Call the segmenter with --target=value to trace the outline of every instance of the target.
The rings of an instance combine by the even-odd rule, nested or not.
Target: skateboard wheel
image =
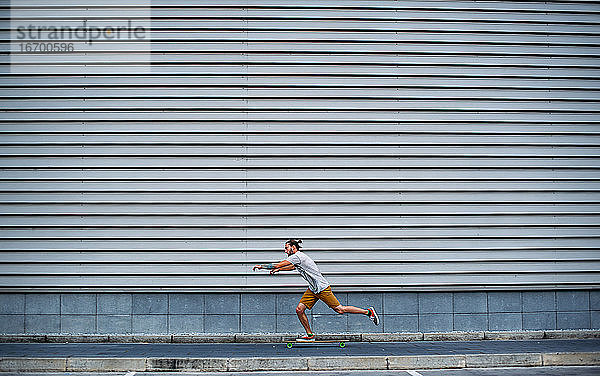
[[[289,342],[286,344],[287,349],[288,348],[292,348],[293,347],[293,343]]]
[[[346,346],[345,342],[340,342],[339,345],[340,348],[344,348]]]

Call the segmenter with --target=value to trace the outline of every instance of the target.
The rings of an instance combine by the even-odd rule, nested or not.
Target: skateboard
[[[287,348],[291,348],[294,346],[307,346],[323,344],[334,344],[342,348],[346,347],[346,341],[344,340],[326,340],[304,341],[300,341],[296,340],[294,341],[290,341],[286,342],[286,346]]]

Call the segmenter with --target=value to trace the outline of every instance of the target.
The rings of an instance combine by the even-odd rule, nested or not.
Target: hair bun
[[[301,247],[302,240],[300,239],[289,239],[286,243],[286,244],[290,244],[297,247],[297,249],[300,249]]]

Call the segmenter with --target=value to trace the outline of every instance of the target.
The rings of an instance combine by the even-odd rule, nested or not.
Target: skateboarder
[[[261,269],[269,269],[271,275],[280,271],[285,271],[297,269],[301,275],[308,283],[309,287],[304,293],[296,309],[297,315],[307,334],[300,340],[309,341],[315,341],[315,336],[310,327],[305,311],[307,308],[311,310],[315,303],[320,299],[336,312],[340,314],[349,313],[354,313],[367,315],[374,323],[375,325],[379,325],[379,318],[373,307],[366,309],[350,306],[342,306],[332,292],[329,282],[323,276],[313,260],[303,252],[299,251],[302,240],[289,239],[285,244],[285,252],[288,256],[287,259],[275,264],[269,264],[255,265],[252,270]]]

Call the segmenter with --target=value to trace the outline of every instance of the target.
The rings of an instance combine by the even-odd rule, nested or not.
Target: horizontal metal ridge
[[[303,239],[318,240],[381,240],[424,239],[520,239],[593,239],[600,238],[600,232],[599,234],[569,235],[556,234],[546,235],[493,235],[459,236],[461,235],[445,236],[442,235],[434,236],[421,235],[417,236],[392,236],[388,235],[372,236],[340,236],[334,235],[326,237],[318,236],[304,236]],[[61,240],[65,241],[72,240],[100,240],[104,241],[119,240],[153,241],[162,240],[172,241],[175,240],[190,240],[213,241],[225,240],[250,241],[265,240],[280,241],[283,237],[256,237],[252,236],[238,237],[234,236],[228,237],[186,236],[171,236],[167,237],[163,236],[91,236],[4,236],[3,240]]]
[[[498,165],[494,166],[484,165],[473,165],[472,163],[467,166],[447,166],[431,165],[413,166],[407,165],[385,166],[338,166],[332,165],[315,167],[306,165],[274,166],[270,165],[256,166],[231,166],[197,165],[182,166],[164,165],[143,166],[135,165],[120,165],[116,166],[104,165],[67,165],[63,166],[51,165],[10,165],[0,166],[0,169],[5,170],[41,169],[50,170],[77,169],[83,169],[87,170],[98,169],[128,170],[133,169],[147,170],[158,169],[183,170],[237,170],[241,169],[254,170],[277,170],[292,169],[296,170],[309,169],[344,170],[371,170],[375,169],[386,170],[403,169],[420,170],[433,169],[456,170],[521,170],[596,170],[600,169],[600,165],[596,166],[574,165],[566,166],[556,165],[534,166],[510,166]],[[549,158],[555,160],[555,157]]]
[[[442,263],[456,264],[473,262],[484,263],[506,263],[510,262],[525,263],[552,263],[556,261],[561,262],[585,262],[589,261],[594,262],[600,261],[600,258],[595,257],[585,258],[569,258],[557,257],[552,259],[542,258],[497,258],[476,258],[454,259],[450,258],[446,259],[435,259],[425,258],[417,260],[413,259],[408,260],[399,260],[398,263],[404,264],[433,263]],[[256,263],[255,261],[223,259],[216,261],[193,261],[185,260],[169,261],[168,264],[197,265],[244,265]],[[165,263],[165,261],[157,260],[145,260],[143,261],[130,259],[126,260],[105,260],[86,261],[86,265],[126,264],[141,264],[159,265]],[[46,264],[50,265],[63,264],[67,265],[72,264],[80,264],[82,261],[72,260],[51,261],[39,260],[29,260],[25,261],[13,260],[1,260],[0,264],[28,264],[41,265]],[[343,260],[343,264],[375,264],[386,263],[386,259],[383,258],[379,260]],[[340,258],[325,259],[319,258],[318,263],[340,263]]]
[[[477,41],[465,40],[422,40],[416,41],[412,39],[381,39],[377,40],[371,39],[343,38],[343,37],[338,38],[316,39],[301,38],[287,39],[274,37],[267,39],[250,37],[244,38],[204,38],[196,37],[182,38],[184,37],[176,38],[155,36],[150,39],[153,45],[157,47],[164,43],[168,43],[170,47],[175,46],[180,42],[185,43],[234,43],[263,44],[278,42],[291,44],[296,43],[308,43],[323,44],[328,43],[351,44],[355,43],[368,44],[389,44],[400,45],[404,44],[443,45],[478,45],[501,46],[525,46],[564,47],[600,47],[600,43],[584,42],[554,42],[550,40],[545,42],[525,41],[493,41],[481,40]],[[136,43],[126,40],[111,40],[109,41],[99,40],[94,42],[99,44],[116,43],[126,45],[130,43]],[[35,43],[51,43],[57,41],[54,39],[45,39],[41,38],[35,40]],[[63,38],[60,43],[79,42],[80,39],[73,39]],[[87,52],[88,55],[103,53],[103,50],[95,50]],[[0,43],[12,43],[11,39],[0,39]],[[153,48],[150,53],[168,52],[158,50]],[[153,66],[157,62],[152,62]],[[247,51],[254,52],[253,50]]]
[[[473,270],[461,271],[434,270],[422,271],[417,272],[409,271],[403,271],[402,273],[383,271],[374,271],[364,272],[356,271],[323,273],[328,276],[342,276],[363,275],[382,276],[423,275],[509,275],[517,273],[520,274],[571,274],[575,273],[592,274],[600,273],[596,270],[591,269],[569,270],[538,270],[540,271],[527,270],[503,271],[491,270],[471,271]],[[76,272],[18,272],[13,273],[0,272],[0,277],[29,276],[41,277],[44,276],[67,276],[90,277],[108,277],[112,276],[127,277],[141,277],[141,276],[158,278],[162,277],[171,278],[175,277],[212,276],[234,276],[247,277],[252,272],[244,273],[224,272],[220,273],[187,272],[166,272],[162,273],[158,272],[142,272],[138,273],[130,272],[101,273],[91,272],[84,273]]]
[[[539,275],[550,274],[555,275],[580,273],[585,274],[600,273],[595,270],[589,269],[557,270],[551,269],[535,271],[533,270],[521,270],[507,269],[506,271],[486,270],[457,270],[453,271],[432,269],[421,271],[404,271],[400,273],[389,271],[372,271],[364,272],[360,271],[334,272],[322,273],[327,276],[350,276],[354,275],[359,276],[388,276],[389,278],[405,276],[414,276],[443,275],[447,276],[462,275],[476,275],[481,276],[504,275],[516,274],[533,275]],[[49,276],[80,276],[84,278],[89,277],[104,277],[108,278],[121,276],[126,277],[146,277],[165,278],[188,277],[249,277],[255,279],[268,278],[264,276],[257,276],[250,274],[253,272],[239,273],[225,271],[221,273],[213,272],[140,272],[129,271],[125,273],[121,272],[91,272],[83,273],[63,271],[64,272],[24,272],[0,272],[0,277],[8,278],[22,276],[40,277]],[[392,279],[388,282],[397,282]]]
[[[511,146],[568,147],[579,147],[583,148],[600,146],[600,139],[595,143],[573,142],[533,142],[529,141],[497,142],[440,142],[386,142],[376,141],[372,142],[344,141],[317,142],[305,141],[296,141],[292,142],[282,141],[179,141],[168,141],[164,140],[150,141],[95,141],[82,139],[81,141],[26,141],[0,142],[0,147],[29,146],[132,146],[159,146],[163,145],[176,146],[232,146],[249,147],[264,146],[268,147],[291,146],[297,147],[308,146],[347,147],[437,147],[449,146],[453,147],[486,146]],[[82,134],[89,134],[84,130],[72,133]],[[388,154],[382,153],[381,155],[397,156],[394,154]],[[247,157],[257,157],[258,155],[252,154]],[[228,152],[219,155],[228,156]],[[86,152],[86,156],[94,155]],[[51,155],[60,155],[59,152]],[[294,154],[295,157],[303,154]],[[206,155],[200,153],[196,155]],[[174,153],[169,155],[178,155]],[[520,136],[522,134],[514,134]]]
[[[477,248],[454,247],[450,250],[460,252],[470,252],[493,251],[494,253],[506,251],[548,251],[552,252],[559,251],[576,251],[580,250],[587,251],[595,251],[600,250],[600,248],[596,247],[548,246],[550,247],[536,246],[491,247],[482,246]],[[188,249],[184,248],[178,249],[174,248],[164,249],[141,249],[127,250],[128,253],[142,253],[146,254],[166,252],[195,253],[210,253],[217,252],[232,253],[247,252],[251,257],[253,253],[272,252],[281,252],[280,248],[275,249],[269,248],[252,248],[250,246],[243,248],[211,249]],[[336,249],[319,247],[321,248],[312,248],[309,252],[327,252],[336,254],[341,251],[358,252],[391,252],[395,249],[375,248],[352,248]],[[67,249],[56,248],[47,250],[29,250],[7,249],[0,250],[0,254],[9,254],[14,252],[31,254],[40,253],[49,253],[66,252],[81,253],[80,249]],[[405,246],[401,248],[401,252],[408,252],[412,251],[425,253],[430,252],[445,252],[449,250],[446,247],[434,249],[430,247],[424,248],[420,246],[416,247]],[[89,252],[112,253],[121,251],[108,251],[102,248],[95,248],[91,245],[85,249]],[[437,262],[434,260],[426,259],[427,262]],[[69,262],[78,263],[77,259]],[[368,260],[363,260],[359,262],[368,262]]]
[[[587,87],[549,86],[529,86],[525,85],[517,86],[503,86],[481,85],[474,86],[454,85],[423,85],[415,84],[411,85],[390,83],[391,84],[365,84],[361,85],[351,84],[342,85],[338,84],[297,84],[293,83],[287,84],[239,84],[235,83],[229,84],[218,84],[170,83],[159,84],[157,83],[132,83],[134,82],[109,84],[103,83],[83,83],[79,84],[61,83],[50,83],[36,84],[26,83],[22,84],[12,83],[5,84],[0,81],[0,87],[10,89],[19,89],[23,88],[34,89],[53,89],[58,88],[62,89],[81,88],[117,88],[121,89],[160,88],[220,88],[227,89],[238,88],[261,89],[289,89],[287,88],[310,89],[440,89],[473,91],[478,90],[526,91],[537,91],[544,92],[549,90],[556,91],[590,92],[600,91],[600,85],[596,87],[592,86]],[[0,74],[0,80],[7,75]]]
[[[462,108],[458,107],[454,108],[426,108],[422,109],[406,108],[393,108],[383,107],[377,108],[335,107],[297,107],[285,109],[278,107],[249,107],[251,106],[229,107],[224,106],[220,107],[197,107],[193,106],[171,107],[162,106],[140,107],[125,107],[127,108],[109,106],[105,107],[97,107],[90,108],[91,111],[100,112],[129,112],[142,111],[150,113],[157,112],[206,112],[217,111],[245,113],[250,112],[281,111],[306,112],[320,111],[355,112],[389,112],[393,113],[408,112],[418,112],[422,111],[429,112],[450,113],[454,112],[463,113],[475,112],[476,113],[494,113],[498,112],[511,113],[558,113],[581,114],[596,114],[600,113],[600,107],[591,107],[588,109],[580,109],[574,108],[564,109],[530,108],[513,108],[509,106],[492,108],[481,106],[482,107]],[[3,111],[7,113],[50,112],[81,112],[90,111],[79,107],[55,106],[51,107],[39,108],[34,107],[28,108],[10,108],[5,105]]]
[[[273,96],[234,95],[222,96],[192,95],[104,95],[91,96],[77,95],[56,95],[52,96],[44,95],[27,95],[17,96],[0,94],[0,100],[5,101],[16,101],[26,103],[30,100],[83,100],[90,102],[104,100],[128,99],[137,100],[148,100],[152,99],[171,100],[181,99],[186,100],[267,100],[271,99],[276,100],[282,100],[286,99],[293,100],[308,100],[312,101],[325,100],[363,100],[396,101],[408,100],[415,101],[429,101],[433,100],[446,101],[489,101],[540,102],[600,102],[600,98],[574,97],[567,98],[563,97],[510,97],[460,96],[437,97],[431,96],[389,96],[383,95],[359,96],[353,95],[321,96],[317,95],[311,96],[306,95],[302,96]],[[9,102],[4,105],[8,107]]]
[[[463,18],[437,17],[430,16],[426,14],[422,17],[402,17],[401,14],[394,13],[389,17],[366,17],[357,15],[341,16],[333,16],[325,14],[320,16],[306,15],[297,16],[289,15],[280,16],[228,15],[211,15],[197,16],[193,15],[189,16],[182,15],[164,16],[159,15],[145,16],[128,15],[108,16],[89,16],[85,18],[89,21],[110,20],[149,20],[150,18],[154,21],[177,21],[192,20],[196,21],[205,20],[221,21],[228,20],[253,21],[263,20],[282,21],[368,21],[423,22],[452,23],[469,22],[502,24],[553,25],[600,25],[600,22],[580,20],[557,20],[553,19],[545,20],[526,20],[515,18],[483,18],[479,19]],[[56,16],[50,15],[48,16],[31,16],[13,17],[12,20],[43,21],[67,21],[72,20],[77,21],[81,21],[81,16],[74,16],[66,15]],[[10,21],[9,17],[0,17],[0,21]]]
[[[267,122],[275,124],[319,124],[336,125],[341,123],[354,125],[357,124],[398,125],[396,126],[419,124],[440,124],[439,120],[429,120],[424,119],[416,120],[371,118],[373,119],[321,119],[317,120],[311,119],[284,119],[278,118],[270,119],[266,118],[262,119],[221,119],[217,118],[211,119],[163,119],[157,120],[163,123],[213,123],[224,124],[237,123],[244,124],[263,123]],[[504,120],[500,119],[490,120],[483,119],[475,120],[461,120],[447,119],[442,122],[449,125],[460,124],[479,124],[483,125],[488,124],[502,125],[506,124],[513,125],[544,125],[548,126],[561,125],[576,125],[593,126],[600,125],[600,120]],[[101,119],[90,118],[84,119],[62,118],[44,118],[40,119],[32,118],[18,117],[16,118],[4,118],[0,119],[0,125],[4,124],[37,123],[43,124],[52,123],[70,123],[80,125],[99,123],[133,123],[148,122],[148,119],[112,118],[105,117]],[[76,132],[81,134],[86,132]]]
[[[246,67],[263,66],[332,66],[338,67],[343,66],[403,67],[461,67],[484,68],[538,68],[546,70],[580,69],[585,70],[599,69],[591,65],[575,65],[571,63],[561,64],[542,64],[499,61],[495,64],[466,62],[435,62],[431,61],[415,62],[399,62],[376,61],[377,55],[368,61],[348,61],[342,60],[338,61],[332,60],[323,61],[302,59],[294,60],[283,60],[253,61],[248,59],[229,61],[205,61],[183,60],[153,61],[152,66],[191,66],[195,67],[210,66],[242,66]],[[143,65],[139,60],[129,60],[107,61],[102,59],[98,60],[63,60],[54,59],[46,61],[26,62],[15,61],[11,65],[61,66],[95,64],[93,65],[116,66]],[[224,73],[206,72],[192,74],[188,72],[181,72],[181,74],[200,76],[210,75],[215,76],[231,76],[235,75],[254,76],[276,75],[281,76],[304,76],[308,75],[325,76],[337,75],[333,73],[323,72],[317,74],[313,73],[299,73],[274,72],[267,74],[259,72],[237,72],[233,71]],[[110,74],[90,72],[90,74],[97,76],[108,75],[120,75],[136,76],[130,72],[115,72]],[[162,53],[180,54],[184,53],[188,55],[199,54],[204,54],[204,51],[170,51]],[[339,55],[345,55],[344,51],[332,55],[332,51],[325,51],[321,53],[311,53],[311,55],[331,55],[335,58]],[[225,51],[230,54],[243,56],[252,55],[255,51],[246,51],[242,54],[235,51]],[[81,75],[75,72],[69,73],[54,72],[51,76],[64,75],[77,77]],[[437,77],[444,76],[453,77],[453,75],[428,73],[418,75],[420,77],[424,76]],[[406,53],[397,51],[379,53],[387,55],[401,55]],[[106,58],[101,54],[110,53],[114,54],[120,51],[98,52],[98,58]],[[411,77],[416,75],[398,73],[393,75],[399,77]],[[49,74],[31,72],[31,77]],[[561,77],[555,76],[544,76],[544,79],[555,79]],[[356,76],[356,73],[348,72],[344,76]],[[0,77],[8,77],[16,75],[0,74]],[[138,76],[149,76],[149,73],[139,73]],[[415,52],[410,55],[429,54],[427,53]],[[178,74],[166,72],[167,75],[174,76]],[[535,80],[536,76],[523,76]],[[305,52],[301,51],[293,55],[301,55]],[[94,50],[86,53],[93,56]],[[0,66],[9,64],[0,61]],[[282,54],[274,50],[271,54]],[[376,76],[386,76],[382,72]],[[369,76],[369,74],[363,73],[361,75]],[[591,58],[597,58],[594,54]],[[232,86],[240,86],[238,83]]]
[[[281,32],[303,32],[307,31],[326,32],[353,32],[358,33],[362,32],[377,33],[395,33],[399,32],[406,33],[456,34],[465,33],[472,34],[497,35],[530,35],[559,36],[599,36],[600,32],[588,31],[569,31],[548,29],[542,28],[538,30],[530,30],[526,29],[522,30],[513,29],[499,30],[494,30],[478,28],[439,28],[435,29],[418,27],[407,29],[396,27],[376,27],[362,28],[357,26],[351,27],[330,26],[326,27],[318,27],[309,25],[303,26],[293,26],[279,25],[275,27],[262,26],[262,27],[249,25],[244,27],[226,26],[177,26],[163,27],[154,25],[146,29],[151,32],[158,31],[194,32],[199,31],[266,32],[264,31]],[[0,27],[0,31],[9,32],[15,29]],[[478,21],[472,21],[475,25]]]
[[[240,9],[281,10],[357,10],[422,11],[437,12],[462,12],[469,11],[487,13],[491,12],[506,13],[581,14],[600,14],[600,11],[569,9],[548,9],[548,4],[557,3],[565,3],[565,0],[560,1],[534,2],[540,5],[540,9],[522,8],[517,7],[509,8],[488,7],[493,4],[481,4],[473,3],[471,7],[467,4],[458,4],[454,6],[440,6],[434,2],[423,2],[421,6],[408,6],[396,2],[392,5],[359,5],[350,3],[341,5],[324,4],[293,4],[295,5],[241,3],[237,4],[153,4],[149,5],[141,4],[84,4],[80,5],[74,4],[41,4],[37,5],[19,4],[9,6],[0,6],[0,9],[12,9],[23,10],[30,9],[35,10],[50,9],[120,9],[127,8],[134,9],[138,8],[143,9],[151,8],[156,9]],[[586,4],[595,3],[592,1],[575,1],[569,0],[568,3],[577,3]]]
[[[224,73],[206,72],[177,72],[176,76],[219,77],[227,76],[248,77],[252,76],[257,77],[304,77],[308,76],[317,77],[345,77],[378,78],[384,77],[395,78],[476,78],[481,79],[518,78],[538,80],[543,80],[548,83],[552,80],[582,80],[593,81],[600,80],[600,77],[586,76],[566,76],[554,75],[550,77],[546,74],[542,75],[506,74],[501,75],[495,74],[481,75],[483,74],[437,74],[433,73],[417,74],[389,74],[385,73],[377,74],[355,73],[350,72],[342,73],[304,73],[300,72],[290,73],[279,73],[275,72],[265,73],[243,72],[228,72]],[[0,78],[5,77],[19,77],[23,76],[32,77],[83,77],[84,75],[75,73],[65,73],[61,72],[43,73],[29,72],[31,73],[22,73],[0,74]],[[91,77],[122,76],[132,76],[131,72],[111,72],[110,74],[98,72],[87,72],[85,76]],[[175,76],[174,72],[165,72],[161,74],[155,72],[151,74],[145,73],[141,73],[134,75],[137,77],[148,77]],[[553,67],[548,67],[542,72],[546,73],[553,70]]]
[[[253,193],[353,193],[357,192],[361,193],[378,192],[400,193],[411,192],[448,192],[452,193],[459,192],[464,193],[483,192],[552,192],[556,193],[563,192],[600,192],[600,188],[454,188],[450,189],[438,188],[345,188],[328,189],[324,188],[292,189],[279,188],[261,189],[198,189],[194,188],[186,189],[120,189],[89,189],[85,188],[61,189],[57,188],[41,189],[31,188],[33,189],[21,188],[8,189],[0,187],[0,193],[38,193],[42,192],[47,193],[232,193],[236,194]]]
[[[297,228],[308,229],[312,228],[359,229],[391,229],[414,228],[414,229],[427,228],[512,228],[516,227],[521,228],[565,228],[578,227],[591,228],[600,227],[600,222],[596,224],[581,223],[583,224],[573,223],[566,224],[562,223],[553,223],[541,224],[521,223],[509,224],[505,223],[483,224],[476,223],[468,224],[394,224],[358,225],[354,224],[342,225],[325,225],[321,224],[309,225],[300,224],[294,225],[276,225],[272,224],[256,225],[204,225],[166,224],[107,224],[103,225],[93,224],[38,224],[34,223],[28,224],[0,224],[0,229],[19,229],[23,228],[28,229],[45,229],[49,228],[56,229],[60,228],[69,229],[128,229],[132,228],[139,229],[234,229],[244,229]],[[5,214],[0,214],[0,218]]]
[[[171,129],[157,130],[114,130],[110,129],[102,130],[90,130],[85,128],[79,124],[73,124],[82,128],[75,130],[56,130],[52,129],[34,130],[23,129],[15,130],[4,130],[0,129],[0,134],[11,134],[23,135],[36,134],[53,135],[57,134],[78,135],[129,135],[133,136],[144,135],[178,135],[289,135],[367,135],[487,135],[520,136],[541,135],[545,136],[562,135],[587,135],[600,136],[600,131],[568,131],[564,130],[530,131],[526,130],[520,131],[493,131],[465,130],[461,131],[452,129],[435,131],[436,130],[407,130],[400,128],[385,130],[359,130],[331,131],[326,129],[322,130],[304,130],[300,131],[294,130],[286,131],[282,130],[264,131],[257,131],[249,130],[245,131],[225,130],[220,131],[214,130],[175,130]],[[44,142],[37,142],[36,145]]]
[[[303,177],[303,182],[394,182],[398,183],[409,182],[422,182],[424,181],[436,183],[451,182],[527,182],[531,181],[540,182],[581,182],[600,181],[600,177],[551,177],[541,178],[537,177],[527,178],[494,177],[484,178],[450,178],[446,177],[433,179],[425,177],[421,178],[386,177],[344,178],[319,178]],[[96,182],[100,181],[117,182],[187,182],[239,182],[240,178],[228,178],[162,177],[158,178],[146,177],[131,177],[123,178],[119,177],[109,178],[81,176],[82,177],[4,177],[0,176],[0,181],[11,182],[46,182],[50,181],[71,182]],[[246,178],[245,181],[254,182],[287,182],[290,178],[274,178],[269,179],[261,178]],[[29,189],[25,191],[37,191]],[[30,171],[36,168],[29,168]],[[9,191],[7,188],[2,191]]]
[[[276,201],[259,201],[255,200],[223,201],[211,200],[207,201],[187,200],[165,200],[131,201],[119,200],[111,201],[91,200],[81,196],[81,200],[60,200],[62,201],[27,200],[1,201],[2,205],[40,204],[47,205],[83,204],[88,205],[108,205],[112,204],[129,205],[158,205],[162,204],[175,205],[205,205],[209,206],[220,205],[248,206],[263,205],[299,205],[303,204],[326,205],[358,204],[379,205],[427,204],[440,205],[452,203],[455,204],[471,204],[475,203],[496,204],[600,204],[600,200],[575,200],[571,201],[565,200],[552,200],[548,201],[540,200],[518,201],[512,201],[497,199],[497,201],[477,199],[474,198],[468,201],[468,196],[461,200],[453,200],[447,199],[436,201],[419,199],[419,200],[400,199],[392,201],[386,200],[371,201],[351,200],[335,200],[293,201],[288,200]]]
[[[505,51],[501,52],[477,51],[453,51],[449,52],[441,50],[439,51],[403,51],[390,49],[386,51],[379,50],[359,49],[340,49],[323,51],[319,50],[300,49],[286,52],[298,55],[318,55],[322,54],[341,55],[397,55],[456,56],[475,56],[514,57],[542,57],[549,58],[554,57],[558,58],[563,57],[580,58],[600,58],[600,54],[596,53],[566,53],[550,52],[546,53],[540,52],[509,52]],[[150,51],[107,50],[95,50],[87,52],[88,55],[96,55],[120,53],[121,54],[157,54],[180,53],[211,54],[223,54],[224,50],[220,49],[210,49],[202,50],[192,49],[170,50],[161,50],[157,48]],[[244,54],[281,54],[282,51],[270,49],[259,50],[257,49],[237,49],[233,48],[226,50],[227,53]],[[46,65],[39,62],[33,63],[13,62],[12,66],[21,65]],[[98,64],[116,66],[120,64],[109,61],[99,61],[95,63]],[[87,65],[85,61],[76,64],[83,66]],[[163,42],[153,42],[157,45]],[[138,63],[138,65],[144,65],[145,63]],[[252,73],[244,73],[244,75],[249,75]],[[1,65],[8,65],[8,63],[0,64]],[[122,45],[126,42],[120,42]]]
[[[469,160],[474,159],[485,159],[489,158],[504,159],[516,158],[526,160],[539,160],[546,159],[550,161],[570,159],[577,160],[596,159],[600,158],[598,155],[565,154],[553,155],[511,154],[495,154],[489,153],[485,154],[449,153],[403,153],[357,154],[353,155],[341,154],[334,154],[325,152],[321,154],[309,154],[297,153],[291,158],[316,159],[327,157],[328,159],[345,160],[353,158],[395,160],[420,158],[422,159],[453,158]],[[223,158],[247,160],[276,159],[277,155],[267,154],[231,153],[225,154],[191,153],[174,153],[167,155],[144,153],[96,153],[87,148],[77,153],[62,153],[57,152],[47,153],[16,153],[0,155],[0,161],[22,158],[26,157],[40,159],[56,157],[75,158],[126,158],[170,158],[175,157],[198,158]],[[459,166],[438,166],[432,168],[462,168]],[[517,168],[520,166],[507,166],[502,168]],[[0,168],[11,168],[14,166],[0,166]],[[538,166],[523,166],[523,168],[533,168]],[[283,169],[292,167],[281,166],[277,168]],[[110,168],[124,168],[121,166],[114,166]],[[395,167],[398,168],[419,168],[414,167]],[[246,168],[244,166],[228,168]],[[595,168],[593,165],[585,168]],[[381,167],[371,166],[372,169]],[[468,168],[475,168],[470,164]],[[39,166],[30,166],[31,169]],[[545,165],[538,168],[546,168]],[[331,167],[336,169],[341,167]],[[598,145],[589,145],[593,147]]]
[[[22,213],[18,212],[1,212],[0,216],[91,216],[98,217],[107,216],[160,217],[164,216],[187,217],[277,217],[304,216],[336,216],[341,214],[334,212],[324,212],[316,213],[310,212],[278,213],[270,213],[266,212],[258,213],[248,213],[244,212],[232,213],[215,213],[197,212],[193,213],[171,212],[158,213],[156,212],[145,212],[141,213],[129,212],[91,212],[87,211],[77,212],[31,212]],[[530,211],[524,212],[495,211],[479,212],[423,212],[419,213],[405,213],[401,212],[393,213],[380,213],[376,212],[354,213],[345,213],[345,215],[352,217],[370,217],[374,216],[391,217],[445,216],[477,217],[482,216],[524,216],[571,215],[579,216],[586,215],[600,215],[600,212],[590,211],[538,211],[534,212]],[[523,205],[523,203],[518,203],[518,205]]]
[[[427,255],[423,255],[421,259],[393,259],[399,264],[417,264],[433,262],[439,264],[463,264],[471,262],[492,263],[505,263],[514,262],[522,264],[547,263],[552,263],[557,261],[569,263],[600,262],[600,258],[595,257],[573,258],[557,256],[556,260],[545,257],[530,258],[508,257],[503,257],[499,256],[491,258],[467,258],[455,259],[451,258],[430,260]],[[211,261],[185,260],[169,260],[166,264],[171,265],[182,265],[184,266],[193,265],[212,267],[217,267],[223,264],[240,267],[266,260],[274,258],[272,256],[256,255],[252,260],[240,259],[228,259],[229,255],[224,255],[222,259],[215,259]],[[348,260],[341,260],[336,257],[332,256],[328,258],[319,257],[317,262],[327,264],[342,264],[345,266],[353,266],[364,264],[370,267],[377,265],[385,264],[389,267],[389,260],[384,257],[379,259],[361,260],[356,259]],[[138,264],[159,265],[166,262],[162,260],[130,259],[116,259],[112,260],[104,259],[91,259],[86,261],[86,265],[99,266],[104,266],[108,264]],[[38,266],[47,265],[52,267],[57,264],[62,264],[67,265],[81,263],[76,260],[62,260],[56,261],[47,259],[45,260],[4,260],[0,262],[2,265],[28,264]],[[313,253],[312,249],[309,253]]]

